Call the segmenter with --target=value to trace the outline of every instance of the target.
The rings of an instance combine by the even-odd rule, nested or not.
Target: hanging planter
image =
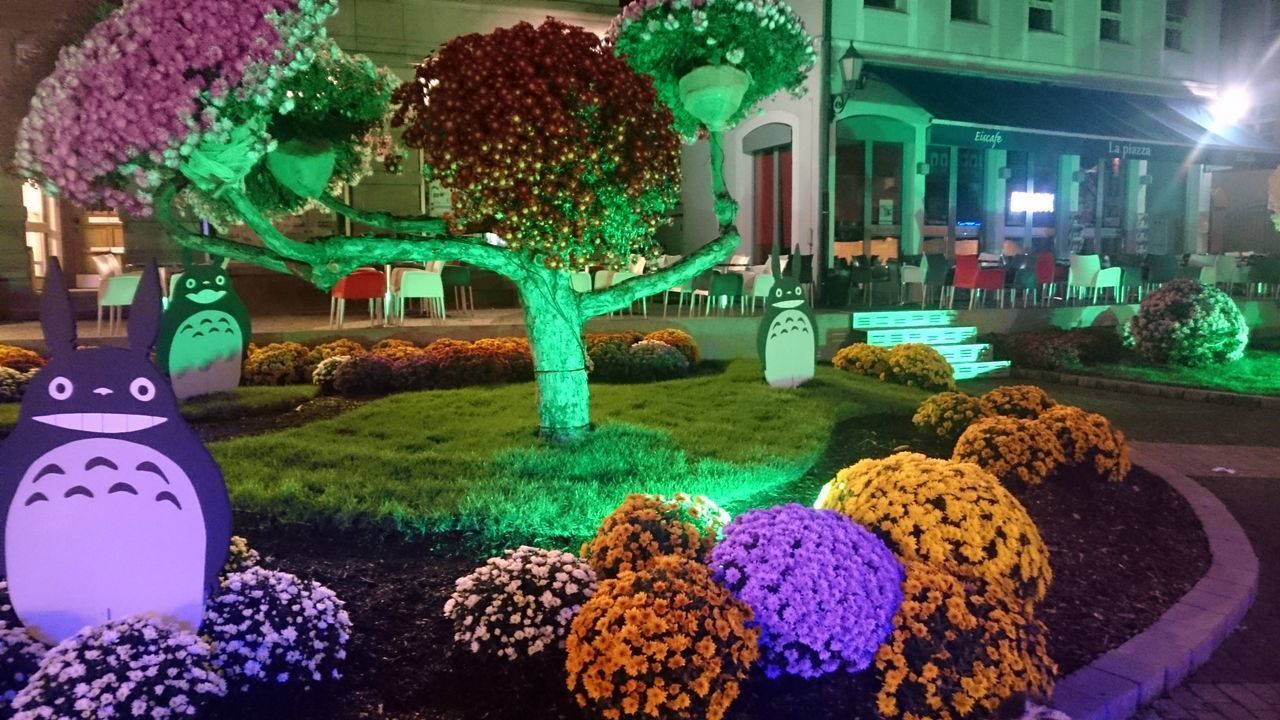
[[[680,98],[685,109],[709,130],[718,131],[727,129],[730,120],[738,110],[751,81],[751,74],[729,65],[705,65],[688,72],[679,81]]]
[[[330,144],[296,139],[281,144],[267,155],[267,166],[273,176],[280,184],[301,197],[313,198],[323,193],[327,187],[334,170],[336,159],[335,152]]]

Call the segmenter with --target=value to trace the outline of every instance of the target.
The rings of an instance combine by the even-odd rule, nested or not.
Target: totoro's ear
[[[157,338],[162,311],[159,275],[153,259],[143,272],[131,306],[128,321],[128,336],[130,349],[136,353],[145,355],[150,352]]]
[[[230,262],[230,257],[223,257],[216,260],[216,265],[221,269],[225,271],[228,267]]]
[[[40,308],[41,321],[46,344],[50,355],[56,356],[75,351],[77,339],[77,332],[74,312],[59,261],[51,257],[46,273]]]

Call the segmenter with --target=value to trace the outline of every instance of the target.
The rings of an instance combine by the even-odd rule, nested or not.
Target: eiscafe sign
[[[993,149],[1003,146],[1004,141],[1004,135],[1001,131],[975,130],[973,139],[975,144]]]

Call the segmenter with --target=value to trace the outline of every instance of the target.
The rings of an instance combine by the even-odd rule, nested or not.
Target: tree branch
[[[314,199],[330,210],[361,224],[397,232],[421,235],[448,235],[447,225],[444,220],[438,218],[418,217],[399,217],[386,212],[362,210],[357,209],[326,193]]]
[[[309,268],[289,263],[265,248],[247,244],[224,238],[203,235],[192,231],[183,226],[174,213],[173,203],[180,186],[171,182],[161,188],[154,204],[156,218],[176,243],[193,250],[211,253],[238,261],[245,262],[286,274],[295,274],[307,280],[311,279]]]
[[[416,262],[460,260],[480,268],[492,271],[520,283],[526,273],[520,258],[509,250],[464,238],[444,237],[425,238],[400,235],[386,237],[368,236],[359,237],[331,236],[312,241],[309,246],[314,248],[319,259],[314,269],[314,282],[322,287],[328,287],[357,267],[372,264],[378,265],[396,262]]]
[[[265,246],[278,256],[316,267],[318,258],[316,252],[311,244],[296,241],[289,238],[279,231],[269,219],[247,198],[242,190],[228,186],[221,197],[228,201],[248,227],[260,238]]]

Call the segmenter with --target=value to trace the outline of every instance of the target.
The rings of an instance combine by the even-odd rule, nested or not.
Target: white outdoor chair
[[[637,274],[627,271],[619,271],[612,273],[610,279],[610,286],[617,285],[629,279],[637,276]],[[641,304],[643,316],[647,318],[647,297],[641,297],[638,301]],[[633,313],[634,302],[631,307],[626,310]]]
[[[926,296],[925,281],[928,265],[927,254],[921,257],[919,266],[907,265],[902,265],[899,270],[900,284],[899,304],[904,304],[908,301],[910,285],[919,285],[921,294],[921,305],[923,309]]]
[[[612,280],[615,271],[609,270],[599,270],[594,273],[593,289],[600,290],[610,287]]]
[[[678,297],[677,318],[683,312],[685,297],[689,296],[690,312],[692,313],[695,300],[694,281],[691,279],[683,283],[673,286],[667,289],[663,294],[663,317],[667,316],[669,305],[669,297],[671,293],[676,293]]]
[[[1071,255],[1066,292],[1066,299],[1068,303],[1074,299],[1085,297],[1085,291],[1093,288],[1095,277],[1101,269],[1100,256],[1096,255]]]
[[[571,273],[571,286],[576,292],[585,293],[590,293],[593,289],[592,277],[589,272],[581,271],[576,271]]]
[[[424,310],[437,322],[446,318],[444,286],[441,274],[424,270],[408,270],[400,275],[400,285],[395,296],[396,302],[395,313],[400,324],[404,324],[406,299],[419,299],[423,301]]]
[[[775,278],[770,274],[759,274],[754,279],[753,286],[749,294],[750,308],[750,312],[754,314],[756,307],[756,299],[762,299],[762,306],[767,309],[769,296],[772,291],[775,284]]]
[[[1100,291],[1107,289],[1112,290],[1112,299],[1116,302],[1120,301],[1121,284],[1123,275],[1123,268],[1118,266],[1098,270],[1094,275],[1091,285],[1092,291],[1091,303],[1098,304]]]
[[[102,336],[102,328],[103,310],[108,309],[108,335],[112,336],[116,334],[117,326],[122,325],[122,308],[131,304],[141,279],[141,273],[135,273],[110,275],[103,278],[98,290],[97,303],[97,335]]]

